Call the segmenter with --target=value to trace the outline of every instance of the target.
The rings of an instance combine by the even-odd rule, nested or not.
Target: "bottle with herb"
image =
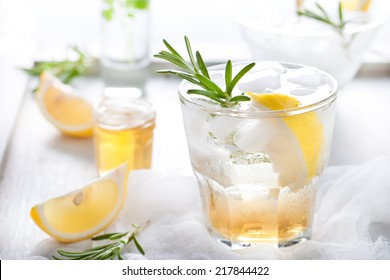
[[[149,61],[148,55],[149,51],[149,12],[150,0],[103,0],[102,17],[103,26],[102,27],[102,71],[103,77],[107,86],[134,87],[142,90],[147,80]]]

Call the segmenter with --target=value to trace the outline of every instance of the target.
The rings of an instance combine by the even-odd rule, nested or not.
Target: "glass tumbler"
[[[143,90],[149,75],[149,66],[150,62],[149,58],[150,26],[150,0],[103,0],[102,21],[102,73],[106,86],[111,87],[134,87]]]
[[[328,74],[314,67],[269,61],[259,61],[254,68],[241,79],[235,90],[239,93],[265,94],[264,104],[259,104],[254,97],[250,102],[242,102],[232,108],[225,108],[211,100],[198,95],[188,94],[187,91],[197,87],[186,81],[181,82],[179,93],[189,152],[192,166],[199,183],[206,226],[212,235],[218,240],[235,248],[242,248],[261,243],[274,243],[281,247],[288,246],[310,239],[316,193],[317,183],[328,161],[335,114],[335,104],[338,88],[336,80]],[[224,65],[210,68],[210,77],[224,89]],[[277,109],[263,105],[290,102],[300,104],[292,108]],[[239,62],[234,68],[235,74],[246,65]]]

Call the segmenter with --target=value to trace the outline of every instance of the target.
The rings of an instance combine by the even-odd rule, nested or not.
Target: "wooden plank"
[[[0,57],[0,167],[5,153],[7,145],[17,118],[21,102],[24,95],[26,86],[28,81],[28,77],[18,69],[16,64],[8,58]]]

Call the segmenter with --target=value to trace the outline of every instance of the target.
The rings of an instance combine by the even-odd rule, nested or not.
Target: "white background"
[[[240,5],[240,1],[232,0],[151,0],[151,50],[153,54],[161,48],[161,39],[164,38],[171,42],[177,42],[182,40],[183,35],[188,35],[192,41],[202,44],[215,44],[224,49],[224,56],[239,57],[238,53],[247,51],[239,30],[233,19],[233,13],[236,5]],[[34,55],[39,57],[48,55],[57,47],[72,44],[85,45],[98,50],[99,43],[101,16],[101,8],[103,0],[0,0],[0,2],[12,2],[20,8],[15,11],[15,16],[21,15],[19,21],[23,21],[26,28],[33,30]],[[377,36],[377,41],[372,48],[389,49],[390,43],[390,23],[388,23]],[[388,5],[384,9],[390,9],[390,1],[382,1]]]

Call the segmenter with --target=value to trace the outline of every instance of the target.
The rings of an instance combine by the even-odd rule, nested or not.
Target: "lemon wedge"
[[[112,223],[122,208],[127,191],[127,184],[128,164],[126,163],[109,172],[105,175],[89,183],[82,188],[73,192],[57,197],[53,198],[33,207],[30,212],[31,217],[38,227],[51,236],[60,241],[67,242],[73,242],[87,239],[95,235]]]
[[[323,126],[315,112],[304,113],[281,118],[287,129],[296,141],[297,145],[293,146],[290,140],[282,139],[277,140],[270,145],[275,145],[275,149],[269,149],[271,161],[273,162],[275,171],[279,173],[279,184],[282,186],[288,186],[292,187],[305,185],[316,175],[321,167],[321,160],[324,143]],[[268,93],[260,94],[248,93],[255,105],[260,107],[272,110],[281,110],[297,108],[300,106],[300,102],[295,98],[286,94],[274,93]],[[278,137],[288,137],[286,132]],[[276,142],[280,141],[279,146]],[[283,148],[283,154],[281,151]]]
[[[357,11],[366,12],[369,10],[371,2],[371,0],[342,0],[341,2],[343,10],[344,9],[350,11]]]
[[[40,77],[41,82],[36,95],[39,106],[44,116],[56,127],[66,135],[77,137],[88,137],[92,135],[93,129],[93,113],[92,106],[87,101],[80,97],[75,93],[75,89],[70,86],[64,84],[52,74],[48,72],[43,72]]]

